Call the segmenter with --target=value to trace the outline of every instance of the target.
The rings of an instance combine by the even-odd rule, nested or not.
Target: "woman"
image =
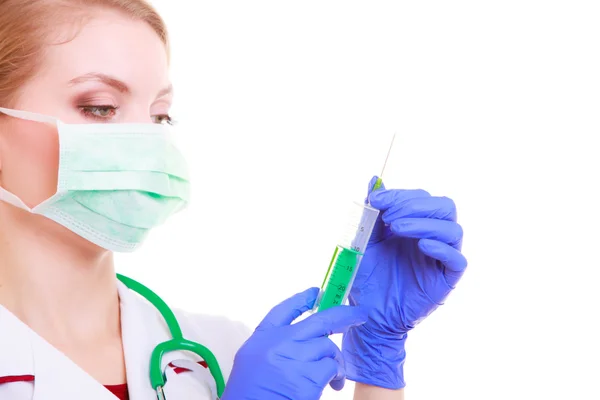
[[[163,21],[144,0],[0,0],[0,255],[0,399],[153,399],[216,399],[318,399],[327,384],[340,391],[346,378],[356,381],[355,399],[403,399],[404,344],[408,331],[440,305],[459,280],[467,264],[460,252],[462,236],[453,201],[420,191],[380,189],[370,194],[371,205],[382,212],[350,294],[350,306],[339,306],[315,314],[296,324],[291,322],[313,306],[319,289],[313,288],[293,296],[273,308],[253,333],[228,319],[177,313],[183,336],[212,350],[211,354],[196,346],[197,353],[178,351],[165,353],[150,377],[148,372],[153,348],[177,335],[177,329],[170,331],[157,308],[127,287],[149,294],[133,282],[115,277],[113,251],[132,251],[140,245],[150,230],[186,205],[189,185],[184,161],[165,132],[173,95],[168,78],[168,40]],[[342,351],[326,336],[334,332],[344,333]]]

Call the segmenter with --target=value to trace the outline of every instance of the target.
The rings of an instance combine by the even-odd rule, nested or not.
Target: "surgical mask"
[[[47,217],[102,248],[119,252],[131,252],[140,246],[151,229],[163,223],[167,218],[185,207],[189,199],[189,179],[187,166],[183,157],[173,143],[168,126],[156,124],[66,124],[56,118],[29,112],[0,108],[1,113],[21,119],[52,124],[57,127],[59,143],[59,162],[57,191],[54,195],[34,208],[30,208],[15,195],[0,186],[0,199],[24,210]]]

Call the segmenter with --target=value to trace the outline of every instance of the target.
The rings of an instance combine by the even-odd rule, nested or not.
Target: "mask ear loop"
[[[4,114],[15,118],[37,122],[46,123],[50,123],[57,126],[60,121],[56,118],[41,114],[26,111],[10,109],[0,107],[0,112]]]

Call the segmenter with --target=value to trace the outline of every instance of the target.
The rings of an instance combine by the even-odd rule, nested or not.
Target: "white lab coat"
[[[6,309],[0,306],[0,377],[34,375],[34,382],[15,382],[0,384],[0,400],[116,400],[114,395],[59,351],[43,339]],[[156,309],[144,299],[118,282],[118,287],[121,304],[121,320],[128,389],[131,400],[146,400],[157,399],[149,380],[149,362],[151,353],[156,345],[171,338],[165,322]],[[221,367],[225,380],[229,377],[236,351],[250,335],[250,330],[243,325],[221,317],[189,314],[175,311],[185,338],[204,345],[213,352]],[[167,381],[164,389],[167,400],[216,400],[215,382],[208,370],[197,363],[201,359],[188,352],[175,352],[165,354],[162,365]],[[177,373],[169,366],[171,362],[180,367],[188,367],[194,371]]]

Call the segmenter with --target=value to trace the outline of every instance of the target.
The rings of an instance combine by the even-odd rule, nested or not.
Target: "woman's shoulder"
[[[248,326],[240,321],[234,320],[222,315],[215,315],[199,313],[194,313],[180,309],[173,309],[174,312],[181,326],[184,336],[189,336],[192,341],[192,337],[209,339],[232,344],[237,344],[239,348],[248,338],[252,332]]]
[[[222,316],[191,312],[175,307],[171,307],[185,339],[198,343],[209,349],[217,359],[223,375],[227,379],[232,368],[235,355],[239,349],[250,336],[252,332],[244,323]],[[155,345],[166,340],[170,339],[170,333],[166,322],[157,307],[142,297],[129,290],[123,285],[119,285],[122,311],[126,311],[124,315],[131,319],[128,324],[139,323],[146,334],[144,340],[149,340]],[[200,359],[192,354],[185,353],[185,358],[200,362]],[[179,357],[174,351],[169,357]],[[176,358],[173,362],[175,366]]]
[[[244,323],[219,315],[214,315],[190,312],[173,306],[172,310],[175,315],[184,337],[189,340],[199,343],[208,348],[220,359],[227,359],[232,361],[234,355],[244,342],[248,339],[252,332]],[[166,321],[157,308],[147,300],[120,284],[119,288],[122,309],[129,318],[133,318],[144,326],[149,335],[156,336],[156,340],[164,340],[169,334]]]
[[[227,380],[232,369],[236,353],[239,349],[250,336],[252,332],[244,323],[230,319],[224,316],[193,313],[178,309],[173,310],[178,320],[183,334],[186,339],[199,343],[211,350],[219,362],[222,371],[226,380]]]

